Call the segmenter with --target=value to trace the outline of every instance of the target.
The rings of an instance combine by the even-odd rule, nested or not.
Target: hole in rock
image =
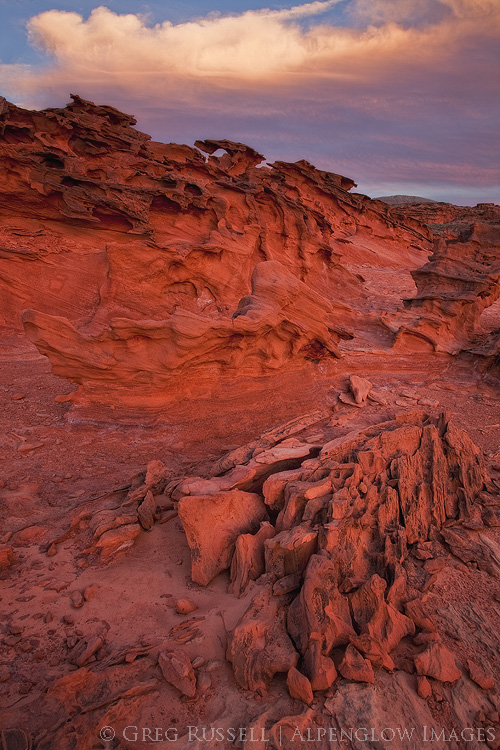
[[[76,186],[81,185],[81,181],[73,178],[71,177],[64,177],[61,184],[68,187],[72,187]]]
[[[180,205],[163,195],[159,195],[154,197],[151,203],[150,210],[159,212],[163,213],[176,214],[180,213],[181,209]]]
[[[268,471],[254,480],[250,480],[246,483],[241,485],[239,489],[249,492],[256,493],[262,493],[262,487],[265,481],[273,474],[299,468],[307,458],[313,458],[319,455],[321,448],[312,446],[309,455],[301,458],[291,459],[285,459],[275,463],[270,467]]]
[[[202,195],[202,191],[198,186],[193,184],[187,183],[184,188],[184,192],[193,196],[194,196],[198,197]]]
[[[42,154],[42,161],[45,166],[49,168],[58,169],[64,169],[64,161],[56,155],[52,154]]]
[[[6,126],[3,131],[2,135],[4,140],[7,144],[26,143],[32,143],[33,138],[31,132],[28,128],[19,128],[11,126]]]
[[[161,180],[162,186],[167,188],[174,189],[177,187],[177,180],[166,177],[162,177]]]
[[[79,137],[73,137],[75,138],[70,138],[68,144],[75,154],[79,156],[85,156],[105,153],[109,150],[104,145],[104,144],[97,141],[93,141],[89,139],[83,139]]]
[[[114,231],[127,232],[133,228],[133,223],[123,215],[112,213],[107,213],[94,208],[92,215],[99,220],[101,226],[100,228]]]

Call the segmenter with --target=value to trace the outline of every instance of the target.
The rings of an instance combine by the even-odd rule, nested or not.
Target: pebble
[[[211,660],[207,665],[205,669],[207,673],[208,672],[211,672],[216,670],[220,668],[223,664],[223,662],[219,660]]]
[[[97,594],[99,590],[99,588],[96,583],[86,587],[83,592],[83,597],[85,601],[89,601],[94,598]]]
[[[81,608],[83,605],[85,600],[81,592],[77,591],[75,591],[70,594],[70,600],[73,607],[77,609]]]
[[[418,395],[416,392],[409,389],[401,389],[399,393],[402,396],[409,399],[414,400],[418,399]]]
[[[204,692],[210,688],[212,684],[211,675],[206,672],[202,672],[198,675],[197,682],[197,687],[200,692]]]
[[[8,636],[3,639],[4,644],[10,647],[17,645],[17,643],[21,640],[21,636]]]
[[[17,450],[21,453],[26,453],[39,448],[43,447],[45,445],[41,442],[37,442],[39,443],[24,443],[19,446]]]
[[[4,683],[10,680],[11,676],[10,672],[7,666],[3,665],[0,665],[0,683]]]
[[[196,604],[187,599],[181,599],[176,601],[175,609],[178,614],[186,615],[197,610],[198,608]]]

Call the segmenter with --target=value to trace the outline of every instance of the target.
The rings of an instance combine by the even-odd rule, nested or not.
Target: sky
[[[100,104],[109,104],[137,117],[137,127],[160,141],[193,144],[196,139],[228,139],[247,143],[265,155],[268,161],[306,159],[319,168],[346,175],[357,181],[357,190],[372,196],[398,194],[419,195],[462,205],[500,201],[500,0],[325,0],[267,3],[263,0],[190,0],[141,3],[130,0],[107,0],[104,5],[88,0],[0,0],[0,93],[18,105],[35,109],[64,106],[72,92]]]

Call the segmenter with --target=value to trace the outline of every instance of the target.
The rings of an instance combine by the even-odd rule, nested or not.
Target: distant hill
[[[417,196],[401,195],[394,195],[390,196],[382,196],[375,199],[380,200],[390,205],[407,204],[431,203],[436,202],[431,199],[421,197]]]

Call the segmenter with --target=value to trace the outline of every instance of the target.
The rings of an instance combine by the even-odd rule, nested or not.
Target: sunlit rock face
[[[66,109],[28,112],[0,100],[0,394],[0,578],[1,584],[0,747],[42,750],[147,747],[157,741],[192,750],[196,737],[211,749],[255,746],[277,750],[313,740],[316,748],[393,746],[398,749],[499,747],[500,613],[500,406],[497,350],[500,329],[498,207],[461,208],[432,202],[387,204],[350,193],[353,182],[305,163],[262,165],[262,157],[244,144],[213,140],[197,142],[195,147],[154,143],[134,129],[131,116],[75,98]]]
[[[396,316],[382,314],[383,323],[395,334],[395,348],[403,353],[430,351],[454,355],[466,351],[488,358],[496,357],[498,350],[497,309],[483,316],[484,311],[493,306],[500,296],[500,206],[490,203],[479,204],[474,207],[464,207],[403,196],[382,199],[391,205],[390,213],[397,221],[410,223],[419,222],[425,225],[433,240],[432,250],[428,262],[410,271],[417,290],[402,299],[405,310],[400,310]]]
[[[183,378],[245,375],[253,377],[306,366],[307,362],[334,361],[340,356],[339,343],[364,326],[367,303],[361,271],[370,255],[386,267],[396,267],[417,237],[415,230],[393,220],[386,205],[349,192],[355,182],[339,175],[319,171],[307,162],[262,164],[264,157],[245,145],[226,141],[198,141],[195,147],[156,143],[133,127],[135,119],[107,106],[97,106],[76,96],[66,108],[29,112],[2,101],[1,259],[0,280],[4,293],[0,312],[6,324],[19,327],[21,318],[28,336],[51,361],[55,373],[81,386],[74,399],[114,404],[161,404],[181,394]]]

